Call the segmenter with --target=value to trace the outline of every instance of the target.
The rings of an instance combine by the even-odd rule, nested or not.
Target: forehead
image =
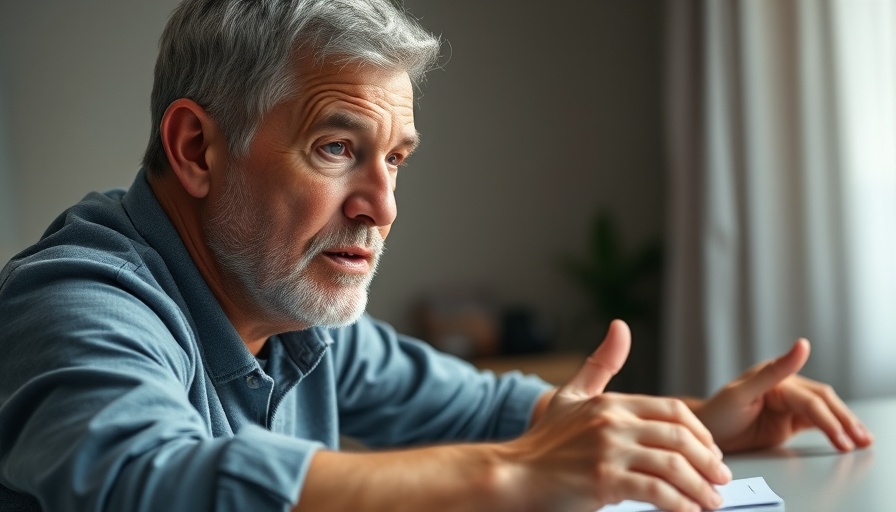
[[[352,64],[344,65],[329,63],[321,65],[312,64],[307,60],[300,60],[297,66],[299,94],[295,106],[304,128],[308,128],[323,116],[332,115],[337,112],[344,112],[364,118],[369,122],[413,127],[413,87],[407,72],[367,65]]]

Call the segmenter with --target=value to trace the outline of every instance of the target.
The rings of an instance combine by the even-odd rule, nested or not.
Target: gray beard
[[[213,213],[203,225],[204,237],[220,269],[240,287],[239,293],[260,315],[282,321],[310,326],[337,327],[354,323],[365,311],[368,298],[368,291],[384,247],[384,241],[377,230],[359,222],[348,220],[338,228],[320,232],[312,238],[298,262],[291,262],[289,256],[292,240],[280,239],[273,249],[265,249],[276,237],[269,223],[258,214],[259,210],[245,183],[242,170],[232,166],[227,173],[223,198],[218,204],[212,205]],[[310,270],[311,262],[326,249],[354,245],[370,248],[374,253],[371,263],[371,272],[365,275],[350,274],[334,272],[322,278],[330,280],[329,288],[316,281]]]

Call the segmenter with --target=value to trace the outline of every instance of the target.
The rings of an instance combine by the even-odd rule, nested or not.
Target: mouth
[[[366,273],[370,271],[372,265],[373,253],[368,249],[357,247],[352,247],[348,248],[336,248],[322,252],[322,255],[341,271],[348,273]]]

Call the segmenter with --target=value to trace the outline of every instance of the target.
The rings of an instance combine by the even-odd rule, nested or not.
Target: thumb
[[[583,366],[565,386],[566,390],[591,397],[602,393],[611,379],[618,373],[628,356],[631,344],[631,334],[628,326],[623,320],[614,320],[611,324],[604,340],[592,354],[588,357]]]
[[[788,352],[759,366],[758,370],[743,381],[741,388],[748,401],[764,394],[786,378],[800,371],[808,359],[810,351],[809,342],[803,338],[799,338]]]

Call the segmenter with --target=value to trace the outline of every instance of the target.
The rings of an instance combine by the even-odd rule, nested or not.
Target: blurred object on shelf
[[[525,355],[479,358],[473,358],[471,362],[478,368],[493,371],[498,374],[510,371],[516,370],[526,374],[535,374],[547,382],[557,386],[565,384],[577,372],[587,356],[580,353],[546,353],[534,355]]]
[[[501,317],[501,352],[506,355],[529,354],[544,352],[550,349],[553,331],[544,319],[540,318],[531,308],[523,306],[516,306],[505,309]]]
[[[438,349],[467,359],[471,358],[497,355],[501,351],[500,318],[498,310],[489,294],[475,287],[446,287],[425,294],[420,301],[417,310],[423,338]]]

